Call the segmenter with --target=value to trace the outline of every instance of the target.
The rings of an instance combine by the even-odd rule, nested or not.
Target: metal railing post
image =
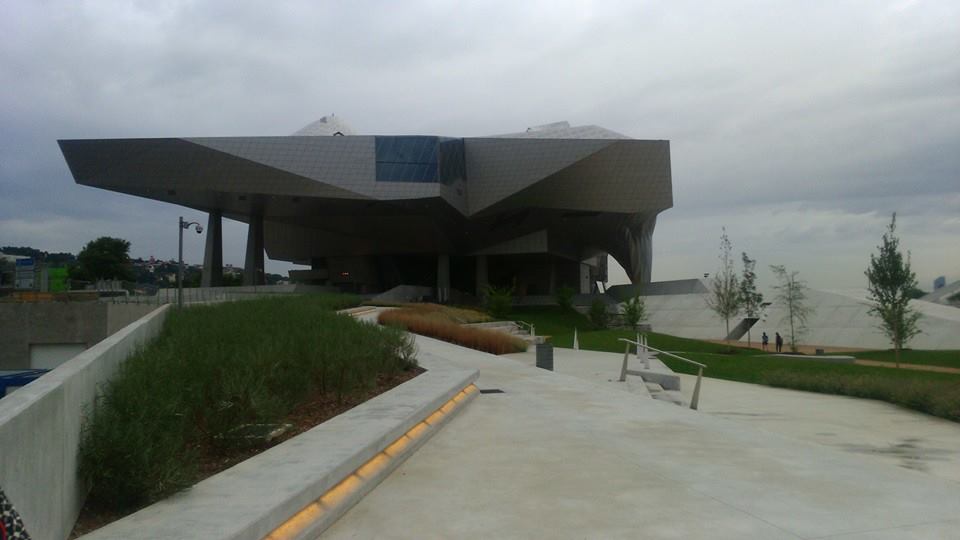
[[[647,338],[644,334],[643,338],[644,358],[645,369],[650,369],[650,356],[649,349],[647,345]]]
[[[691,401],[690,409],[697,410],[698,408],[699,395],[701,384],[703,369],[701,366],[698,371],[697,379]]]
[[[626,379],[628,362],[630,347],[630,343],[626,343],[625,351],[620,375],[619,382],[625,382]]]

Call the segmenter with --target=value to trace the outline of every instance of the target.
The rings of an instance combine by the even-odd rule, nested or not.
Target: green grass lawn
[[[901,355],[900,362],[906,364],[914,364],[940,366],[956,368],[960,368],[960,350],[908,350],[901,350]],[[893,350],[872,350],[853,353],[856,358],[895,363],[895,354]]]
[[[617,340],[621,338],[636,340],[636,333],[628,330],[594,330],[592,324],[586,316],[574,311],[562,311],[557,306],[516,307],[510,314],[510,320],[521,320],[534,324],[538,335],[550,336],[551,343],[558,347],[572,347],[574,328],[578,328],[580,345],[582,349],[612,352],[624,352],[624,343]],[[648,344],[652,347],[667,351],[700,352],[722,353],[732,350],[738,355],[754,355],[763,353],[753,349],[734,347],[692,339],[654,333],[647,333]]]
[[[648,344],[654,348],[677,353],[687,358],[708,365],[703,374],[708,377],[817,392],[881,400],[960,422],[960,375],[833,363],[815,360],[810,356],[797,358],[775,357],[761,351],[648,332]],[[590,321],[579,313],[562,311],[557,307],[526,307],[514,309],[510,318],[535,323],[538,335],[549,335],[556,347],[572,347],[574,326],[579,329],[580,349],[622,353],[626,345],[619,338],[635,339],[637,333],[626,330],[593,330]],[[903,351],[901,361],[907,363],[960,367],[960,351]],[[697,367],[662,355],[660,359],[677,373],[696,374]],[[893,351],[865,351],[854,355],[859,358],[893,362]]]

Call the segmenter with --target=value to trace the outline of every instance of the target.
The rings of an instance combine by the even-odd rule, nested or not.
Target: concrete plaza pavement
[[[790,390],[704,377],[699,406],[700,412],[744,423],[768,431],[867,457],[889,465],[917,470],[960,483],[960,424],[879,401]],[[623,354],[557,348],[555,352],[554,367],[557,372],[596,382],[623,391],[642,393],[645,389],[637,377],[629,377],[625,384],[617,381]],[[688,403],[691,399],[696,377],[685,374],[678,374],[682,381],[681,391]],[[531,366],[535,364],[535,352],[531,351],[506,356]],[[631,356],[631,368],[640,363]]]
[[[322,536],[326,538],[447,538],[465,536],[503,538],[951,538],[960,528],[960,486],[955,482],[791,438],[745,424],[614,389],[610,385],[538,369],[511,359],[489,355],[418,336],[422,364],[428,369],[440,361],[480,369],[479,388],[504,390],[480,397]]]
[[[716,379],[704,379],[700,409],[703,413],[746,423],[757,428],[829,447],[897,467],[908,468],[960,483],[960,424],[910,410],[880,401],[812,393]],[[680,374],[683,394],[689,400],[695,379],[693,375]]]

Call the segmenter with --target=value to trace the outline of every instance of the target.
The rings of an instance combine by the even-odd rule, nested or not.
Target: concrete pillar
[[[591,294],[590,270],[590,266],[581,262],[579,265],[580,280],[579,293],[582,294]]]
[[[438,255],[437,278],[437,292],[436,297],[438,302],[445,303],[449,300],[450,282],[450,264],[449,255],[445,254]]]
[[[550,256],[549,266],[550,264],[549,284],[549,288],[548,293],[551,295],[555,295],[557,290],[557,264],[556,259]]]
[[[265,284],[264,262],[264,235],[263,216],[251,215],[249,218],[249,222],[245,262],[243,280],[243,285],[261,285]]]
[[[202,269],[201,287],[218,287],[223,285],[222,232],[222,213],[218,210],[209,213],[206,234],[206,241],[203,270]]]
[[[484,295],[488,284],[488,274],[487,255],[476,255],[476,289],[475,293],[478,298]]]

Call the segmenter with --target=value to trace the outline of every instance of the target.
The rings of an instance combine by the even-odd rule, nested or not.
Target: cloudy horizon
[[[660,214],[654,236],[653,279],[695,278],[716,270],[720,230],[725,226],[738,258],[742,250],[758,260],[762,285],[770,285],[769,264],[785,264],[816,288],[864,287],[864,272],[894,211],[902,247],[909,251],[921,288],[930,291],[934,277],[960,278],[960,54],[960,3],[901,1],[885,2],[588,2],[489,3],[457,6],[441,2],[411,2],[396,6],[362,2],[336,7],[298,1],[266,6],[255,2],[11,3],[0,28],[0,245],[29,245],[41,250],[76,252],[98,235],[130,239],[132,256],[172,259],[177,253],[176,216],[205,222],[205,214],[176,206],[76,185],[56,145],[56,139],[98,138],[287,135],[326,114],[336,113],[361,134],[429,134],[471,136],[511,132],[554,121],[600,125],[638,139],[670,139],[675,207]],[[224,220],[224,262],[242,266],[246,225]],[[185,258],[193,264],[202,261],[203,238],[185,236]],[[284,272],[292,265],[268,260],[267,271]],[[622,271],[613,270],[611,282],[625,281]]]

